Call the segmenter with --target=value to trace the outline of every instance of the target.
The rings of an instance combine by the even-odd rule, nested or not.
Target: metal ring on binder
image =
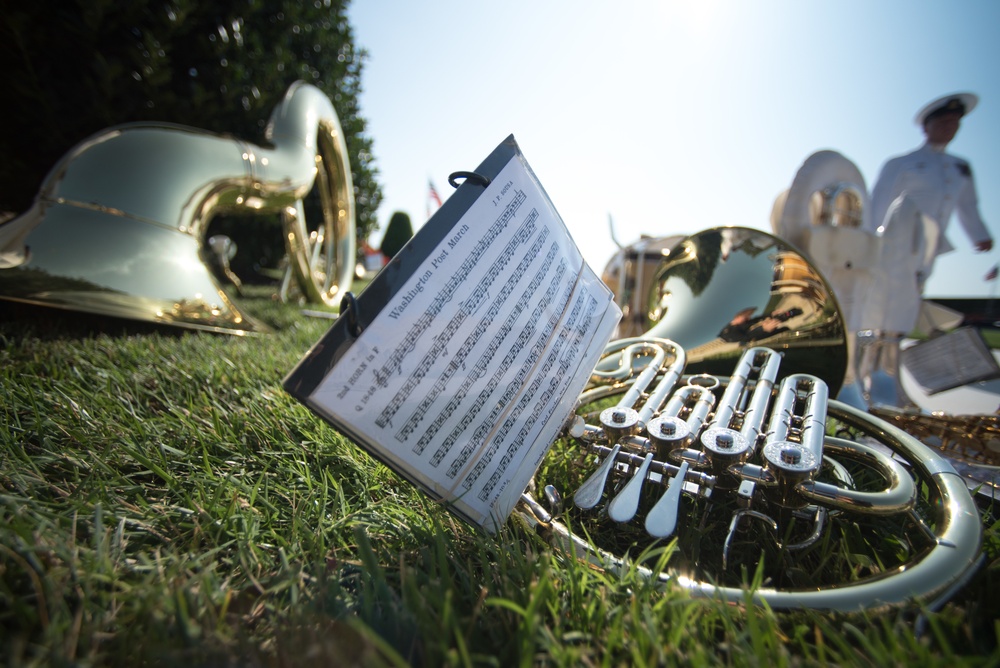
[[[461,184],[458,181],[458,179],[463,179],[467,181],[473,181],[485,188],[491,183],[491,179],[487,177],[474,172],[462,171],[456,171],[449,175],[448,180],[449,184],[454,188],[458,188]]]
[[[340,308],[341,315],[346,315],[348,331],[352,336],[357,337],[363,332],[358,314],[358,307],[356,299],[353,293],[349,291],[344,294],[341,301]]]

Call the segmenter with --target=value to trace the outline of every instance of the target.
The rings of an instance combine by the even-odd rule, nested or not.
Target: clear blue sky
[[[686,234],[722,224],[770,229],[771,206],[809,154],[822,149],[838,150],[860,167],[870,189],[884,160],[919,146],[923,138],[912,117],[927,101],[949,92],[969,90],[982,98],[948,150],[971,161],[979,192],[981,210],[996,239],[1000,224],[1000,3],[993,0],[841,0],[834,3],[791,0],[677,0],[455,2],[451,1],[356,0],[348,12],[357,44],[370,53],[363,75],[362,112],[367,119],[385,197],[377,216],[383,230],[393,211],[406,211],[417,227],[425,221],[429,179],[444,199],[453,191],[446,180],[453,171],[473,169],[506,135],[513,134],[590,264],[599,272],[615,250],[607,224],[612,215],[620,242],[632,242],[642,235]],[[958,250],[939,259],[926,293],[930,296],[987,296],[1000,286],[982,280],[1000,253],[976,254],[956,219],[947,234]]]

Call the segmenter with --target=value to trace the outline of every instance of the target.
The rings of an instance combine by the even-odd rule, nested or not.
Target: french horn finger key
[[[664,538],[670,536],[676,528],[684,479],[690,464],[683,460],[676,475],[671,478],[667,490],[648,513],[645,522],[645,526],[647,533],[656,538]]]
[[[608,514],[611,519],[617,522],[622,523],[630,521],[638,511],[641,489],[653,457],[653,453],[647,453],[642,463],[631,480],[625,486],[621,491],[608,505]]]
[[[582,484],[573,497],[575,505],[581,509],[587,510],[595,507],[602,497],[607,478],[621,448],[620,444],[615,444],[610,453],[593,474]]]

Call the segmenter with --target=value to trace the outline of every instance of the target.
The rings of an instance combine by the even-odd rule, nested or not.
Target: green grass
[[[1000,330],[989,328],[981,328],[980,331],[986,345],[992,349],[1000,348]]]
[[[554,551],[522,523],[510,520],[497,537],[481,534],[452,517],[329,427],[281,389],[281,379],[331,324],[274,301],[260,291],[240,302],[276,329],[274,334],[249,337],[218,336],[0,305],[0,663],[8,665],[183,665],[187,666],[400,665],[660,665],[664,664],[799,665],[998,665],[1000,528],[987,530],[987,564],[949,606],[927,616],[927,632],[917,635],[913,611],[850,615],[787,613],[691,599],[680,589],[659,590],[633,573],[615,575],[590,568]]]

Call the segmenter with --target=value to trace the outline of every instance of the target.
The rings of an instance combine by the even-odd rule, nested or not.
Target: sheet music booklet
[[[507,518],[570,415],[621,315],[610,291],[584,261],[567,229],[511,135],[476,169],[388,265],[342,314],[284,380],[286,390],[378,459],[464,519],[493,533]]]

